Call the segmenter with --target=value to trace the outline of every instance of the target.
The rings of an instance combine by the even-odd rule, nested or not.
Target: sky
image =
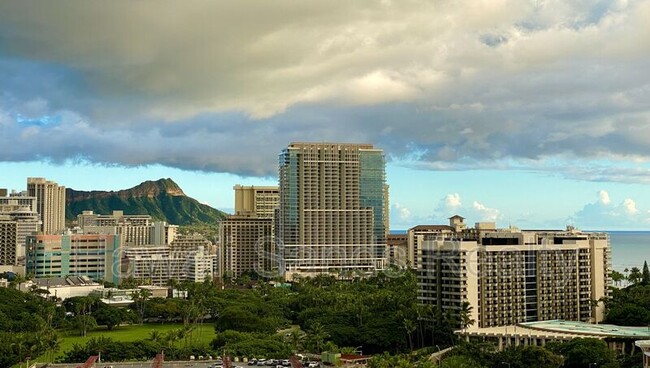
[[[494,221],[501,227],[564,229],[567,223],[583,229],[644,230],[650,226],[650,17],[650,0],[523,0],[275,1],[201,0],[186,2],[160,0],[58,1],[0,0],[0,188],[24,190],[27,176],[44,177],[76,190],[121,190],[150,179],[173,178],[188,195],[225,211],[233,208],[233,184],[270,185],[277,183],[277,154],[292,141],[364,142],[382,148],[386,154],[392,229],[405,229],[418,224],[442,224],[450,215],[461,214],[467,222]]]

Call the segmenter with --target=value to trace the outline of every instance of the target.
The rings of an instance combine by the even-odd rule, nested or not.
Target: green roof
[[[529,328],[541,330],[574,334],[580,334],[604,337],[635,338],[635,339],[650,338],[650,326],[644,327],[621,326],[606,324],[594,324],[577,321],[553,320],[542,321],[521,323],[518,325]]]

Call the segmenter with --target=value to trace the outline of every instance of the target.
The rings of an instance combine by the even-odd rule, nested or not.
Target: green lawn
[[[111,338],[117,341],[133,341],[147,339],[151,331],[156,330],[163,334],[170,330],[182,328],[183,324],[147,324],[143,325],[128,325],[114,328],[114,331],[107,331],[105,327],[101,327],[94,331],[89,332],[86,338],[77,335],[60,332],[60,346],[54,358],[62,355],[66,351],[72,348],[74,343],[83,344],[91,338],[103,336]],[[192,332],[192,340],[208,344],[215,338],[214,323],[205,323]],[[40,362],[46,362],[46,356],[41,356],[35,361]],[[179,340],[178,344],[183,344]]]

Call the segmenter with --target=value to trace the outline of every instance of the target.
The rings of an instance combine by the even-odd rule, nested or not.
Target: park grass
[[[115,327],[111,332],[104,327],[100,327],[93,331],[88,332],[86,338],[74,333],[60,332],[60,345],[54,356],[55,359],[63,355],[67,351],[71,349],[75,343],[82,345],[94,337],[106,337],[118,341],[128,342],[148,339],[150,335],[151,331],[157,331],[163,334],[171,330],[182,328],[183,324],[159,324],[129,325],[124,325],[119,327]],[[204,323],[203,325],[199,325],[191,334],[192,341],[208,345],[216,337],[213,323]],[[36,362],[47,362],[47,353],[37,359]],[[182,341],[177,341],[176,344],[182,344]]]

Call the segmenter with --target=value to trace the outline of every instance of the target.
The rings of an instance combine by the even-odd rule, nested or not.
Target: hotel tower
[[[370,272],[385,266],[386,224],[385,220],[387,204],[384,152],[370,144],[316,143],[291,143],[279,156],[279,183],[280,201],[276,219],[277,251],[283,255],[284,269],[288,278],[296,274],[314,274],[322,272]]]

